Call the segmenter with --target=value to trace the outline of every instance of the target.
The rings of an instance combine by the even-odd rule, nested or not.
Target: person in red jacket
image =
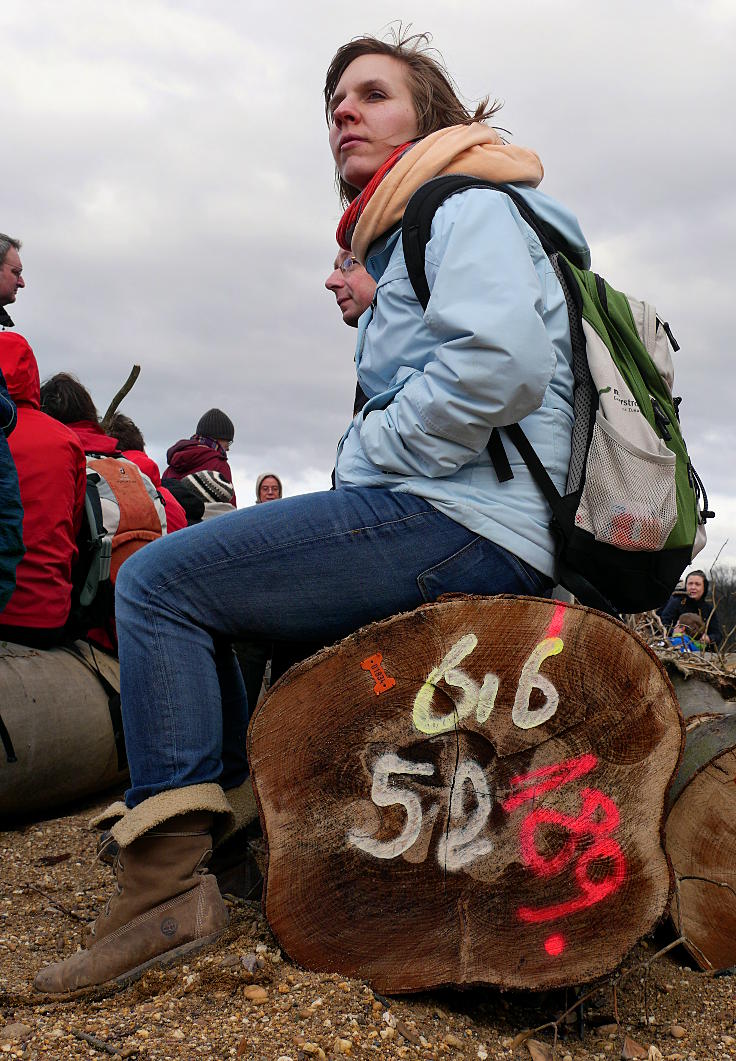
[[[73,432],[40,410],[39,370],[33,352],[26,339],[16,333],[0,333],[0,366],[18,410],[17,426],[8,441],[17,468],[24,514],[23,537],[26,553],[16,571],[16,588],[0,617],[0,638],[40,648],[50,647],[64,640],[72,593],[71,571],[77,556],[77,536],[81,526],[86,486],[86,463],[82,446]]]
[[[128,451],[126,441],[105,433],[99,423],[98,413],[92,397],[84,386],[70,373],[59,373],[45,381],[41,389],[41,408],[55,419],[67,425],[77,436],[86,454],[121,455],[134,462],[144,474],[148,476],[157,488],[163,500],[167,519],[167,534],[187,526],[186,516],[182,507],[170,492],[161,486],[161,478],[158,467],[142,449],[143,439],[132,420],[118,413],[112,420],[120,422],[127,421],[135,430],[140,441],[140,451],[133,444]]]
[[[185,528],[188,524],[187,517],[184,508],[169,490],[162,486],[159,466],[145,451],[145,442],[140,430],[130,417],[117,412],[110,421],[110,429],[117,442],[122,455],[136,464],[143,473],[148,476],[158,489],[164,501],[167,519],[167,534]]]

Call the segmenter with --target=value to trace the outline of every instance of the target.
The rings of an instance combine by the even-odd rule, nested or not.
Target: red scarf
[[[351,251],[351,242],[353,233],[362,212],[368,202],[385,176],[399,160],[405,152],[416,141],[409,141],[397,147],[385,162],[375,173],[369,182],[360,193],[349,205],[345,211],[337,228],[336,237],[338,245],[346,251]]]

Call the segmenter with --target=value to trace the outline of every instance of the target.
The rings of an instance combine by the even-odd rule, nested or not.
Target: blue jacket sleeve
[[[519,421],[541,406],[557,360],[543,320],[544,293],[524,234],[506,195],[476,189],[452,198],[437,211],[425,256],[431,297],[423,320],[433,336],[433,353],[421,371],[413,374],[386,408],[368,413],[360,428],[360,442],[365,453],[376,466],[399,475],[448,476],[478,455],[486,447],[492,428]],[[395,307],[395,327],[401,328],[403,314],[416,313],[417,305],[405,299]]]
[[[0,371],[0,430],[2,430],[6,438],[10,435],[16,426],[17,418],[17,412],[15,404],[10,397],[7,389],[6,384],[2,371]]]

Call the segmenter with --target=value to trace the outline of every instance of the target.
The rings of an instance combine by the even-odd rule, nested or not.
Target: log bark
[[[736,704],[730,714],[706,720],[688,730],[684,755],[668,797],[669,812],[665,831],[666,849],[672,861],[677,881],[677,889],[670,908],[670,915],[677,931],[687,939],[686,947],[700,967],[707,970],[719,970],[736,966]]]
[[[366,978],[380,991],[398,993],[447,984],[489,983],[506,987],[539,989],[585,982],[612,970],[665,910],[672,878],[660,838],[665,792],[680,755],[684,728],[672,687],[654,653],[620,623],[590,609],[532,597],[452,598],[370,626],[287,672],[257,711],[249,729],[249,759],[269,854],[264,909],[273,930],[290,957],[310,968]]]

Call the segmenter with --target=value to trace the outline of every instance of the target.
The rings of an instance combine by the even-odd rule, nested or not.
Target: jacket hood
[[[283,485],[279,476],[272,472],[264,472],[259,475],[256,482],[255,495],[256,503],[261,503],[259,494],[261,485],[264,479],[268,477],[276,479],[279,485],[280,494],[283,495]]]
[[[169,466],[176,469],[180,468],[183,469],[187,467],[192,451],[199,451],[203,446],[194,438],[180,440],[168,449],[166,456]]]
[[[107,435],[95,421],[79,421],[66,425],[77,435],[82,446],[86,453],[97,453],[105,455],[119,452],[117,439]]]
[[[0,368],[4,375],[9,393],[16,403],[28,405],[40,410],[40,383],[38,366],[32,349],[24,337],[16,333],[6,332],[0,334]]]

